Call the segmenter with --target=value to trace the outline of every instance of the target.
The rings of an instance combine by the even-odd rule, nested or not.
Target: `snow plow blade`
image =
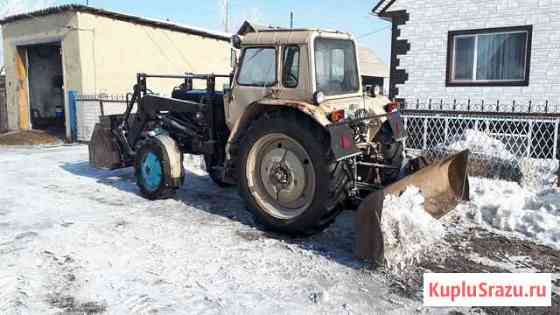
[[[440,161],[435,162],[400,180],[388,186],[384,189],[385,195],[399,195],[411,186],[417,187],[421,192],[425,199],[425,211],[431,214],[434,218],[439,219],[451,210],[455,208],[459,201],[469,201],[469,185],[467,168],[468,164],[469,151],[465,150]]]
[[[381,226],[381,221],[384,199],[384,194],[383,190],[377,190],[369,194],[361,203],[354,218],[354,223],[356,238],[354,251],[357,258],[367,261],[377,266],[383,266],[384,262],[384,241]]]

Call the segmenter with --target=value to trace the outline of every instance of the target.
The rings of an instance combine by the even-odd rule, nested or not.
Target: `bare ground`
[[[50,145],[60,143],[62,142],[61,139],[46,132],[33,130],[28,131],[14,131],[5,133],[0,135],[0,145],[9,145],[7,146],[16,145]]]
[[[547,246],[541,245],[525,240],[499,235],[479,227],[471,227],[458,234],[450,234],[445,238],[451,249],[443,260],[432,261],[428,260],[419,265],[410,278],[400,279],[388,274],[388,276],[392,281],[394,292],[409,298],[421,298],[422,282],[423,273],[429,272],[440,273],[508,273],[521,271],[556,274],[560,273],[560,251]],[[479,308],[488,314],[505,315],[533,315],[560,314],[560,297],[557,293],[560,286],[560,279],[553,280],[552,307],[485,307]],[[434,257],[438,256],[437,249],[434,249]],[[472,259],[479,256],[484,259]],[[452,314],[462,314],[460,311]],[[474,307],[471,311],[477,310]]]

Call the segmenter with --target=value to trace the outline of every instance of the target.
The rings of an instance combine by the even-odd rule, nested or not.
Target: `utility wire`
[[[165,30],[162,30],[162,32],[169,42],[176,50],[179,54],[180,56],[190,69],[190,72],[196,72],[195,69],[189,61],[187,57],[185,55],[182,50],[177,47],[177,46],[169,36]]]
[[[146,29],[147,28],[142,27],[142,29],[155,46],[160,50],[160,54],[166,58],[170,65],[174,64],[174,63],[170,57],[166,54],[164,49],[156,42]]]
[[[387,29],[391,28],[391,25],[387,26],[386,26],[380,29],[375,30],[358,36],[357,38],[359,39],[370,36],[371,35],[378,33]]]

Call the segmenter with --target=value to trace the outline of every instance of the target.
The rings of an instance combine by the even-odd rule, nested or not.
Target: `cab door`
[[[279,61],[278,52],[278,48],[273,46],[257,46],[253,47],[245,47],[243,50],[239,68],[236,72],[231,92],[232,97],[226,107],[227,123],[229,128],[233,128],[233,126],[242,114],[246,107],[270,95],[273,91],[278,89],[278,68]]]
[[[287,45],[282,47],[280,77],[280,87],[278,95],[279,98],[289,100],[311,100],[309,81],[306,75],[308,72],[308,63],[306,62],[307,50],[305,45]]]

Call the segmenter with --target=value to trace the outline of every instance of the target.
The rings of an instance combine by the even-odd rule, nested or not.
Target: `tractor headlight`
[[[314,94],[313,98],[316,105],[319,105],[325,101],[325,97],[323,92],[322,91],[318,91]]]

